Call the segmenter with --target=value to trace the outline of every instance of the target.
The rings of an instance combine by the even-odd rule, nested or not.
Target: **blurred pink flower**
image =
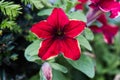
[[[94,8],[92,9],[99,8],[101,11],[106,12],[110,12],[111,13],[110,17],[113,18],[117,17],[119,15],[120,11],[120,2],[117,0],[91,0],[92,4],[91,2],[90,7]]]
[[[90,28],[93,32],[98,33],[102,33],[104,38],[104,41],[109,44],[112,44],[114,41],[113,37],[114,39],[114,37],[117,33],[119,28],[118,27],[118,26],[111,24],[108,23],[106,18],[105,15],[101,15],[98,19],[98,21],[102,23],[102,26],[100,27],[93,25],[94,26],[90,26]]]
[[[116,0],[90,0],[91,2],[90,6],[89,4],[90,8],[87,14],[87,24],[88,26],[92,23],[101,15],[107,12],[110,12],[110,18],[115,18],[119,16],[120,16],[120,2]]]
[[[75,9],[78,10],[83,10],[84,8],[83,9],[84,4],[89,0],[78,0],[79,3],[75,6]]]

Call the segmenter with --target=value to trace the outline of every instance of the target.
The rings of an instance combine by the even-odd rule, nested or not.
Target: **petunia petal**
[[[75,37],[81,33],[84,29],[86,25],[84,22],[76,20],[71,20],[68,25],[66,25],[64,29],[65,31],[65,35],[71,37]]]
[[[101,0],[99,3],[99,7],[102,11],[106,12],[116,9],[120,6],[118,2],[116,2],[113,0],[105,1],[107,0]],[[112,4],[112,5],[111,6],[111,4]]]
[[[104,40],[107,44],[112,44],[114,41],[113,36],[112,36],[109,34],[103,34]]]
[[[112,44],[113,43],[113,39],[115,35],[116,35],[118,31],[118,27],[113,25],[109,25],[111,24],[107,25],[103,25],[102,30],[105,42],[109,44]]]
[[[94,25],[90,26],[90,29],[95,33],[101,33],[102,31],[102,29]]]
[[[103,24],[104,25],[108,23],[106,18],[105,14],[104,14],[100,15],[100,16],[97,20]]]
[[[89,0],[93,3],[97,3],[101,0]]]
[[[108,25],[104,25],[100,28],[102,28],[103,32],[112,33],[110,34],[115,35],[118,31],[119,30],[118,26],[110,24],[106,24]]]
[[[52,37],[51,33],[52,29],[51,26],[49,26],[45,20],[43,21],[41,21],[37,23],[32,26],[31,31],[35,34],[40,38],[47,38]]]
[[[78,9],[82,10],[83,8],[83,4],[80,3],[76,5],[75,8],[76,10],[80,10]]]
[[[62,28],[69,23],[69,20],[64,11],[60,8],[54,8],[53,12],[52,13],[47,19],[48,24],[49,24],[54,27],[61,28]]]
[[[78,0],[78,2],[85,3],[89,0]]]
[[[78,10],[80,9],[81,11],[83,9],[84,5],[88,0],[78,0],[79,3],[75,6],[75,9]]]
[[[110,14],[111,12],[110,17],[111,18],[116,18],[120,16],[120,7],[118,7],[118,9],[111,10]]]
[[[43,40],[43,42],[42,42],[39,50],[38,55],[42,60],[46,60],[56,56],[58,55],[60,50],[58,49],[60,49],[59,46],[60,48],[59,44],[59,40],[54,40],[52,38],[48,39]]]
[[[61,52],[63,52],[63,55],[67,58],[74,60],[78,60],[80,58],[81,50],[80,48],[77,40],[72,38],[67,38],[65,39],[60,42],[61,48]]]

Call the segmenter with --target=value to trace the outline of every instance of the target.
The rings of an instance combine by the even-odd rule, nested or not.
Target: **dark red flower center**
[[[118,3],[120,0],[117,0]]]
[[[64,37],[64,30],[60,29],[54,29],[53,34],[54,38],[57,39],[63,39]]]

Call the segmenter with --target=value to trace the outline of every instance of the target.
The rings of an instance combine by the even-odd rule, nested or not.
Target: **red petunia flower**
[[[85,23],[81,21],[75,20],[69,20],[67,16],[65,15],[64,11],[60,8],[55,8],[52,13],[47,19],[47,20],[40,21],[40,22],[33,25],[31,29],[32,32],[38,36],[38,37],[43,39],[43,41],[41,43],[39,50],[38,55],[42,60],[46,60],[56,56],[61,53],[67,58],[69,58],[73,60],[75,60],[79,59],[81,51],[77,40],[74,38],[77,36],[83,31],[85,27]]]
[[[79,3],[75,6],[75,9],[78,10],[83,10],[83,8],[84,4],[89,0],[78,0]]]
[[[116,34],[117,34],[118,30],[118,26],[110,24],[107,23],[107,19],[106,19],[105,15],[101,15],[98,19],[98,21],[102,23],[102,26],[100,27],[95,26],[95,25],[90,27],[93,32],[98,33],[102,33],[104,37],[104,41],[109,44],[112,44],[114,41],[114,39],[113,39]]]
[[[96,7],[100,9],[101,11],[106,12],[110,12],[111,13],[110,17],[113,18],[117,17],[119,15],[120,11],[120,2],[117,0],[91,0],[92,3],[89,5],[93,8],[97,8]]]

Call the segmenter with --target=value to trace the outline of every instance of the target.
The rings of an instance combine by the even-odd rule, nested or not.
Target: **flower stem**
[[[92,9],[88,12],[87,17],[87,26],[89,27],[99,16],[103,13],[100,9],[96,8],[94,9]]]

